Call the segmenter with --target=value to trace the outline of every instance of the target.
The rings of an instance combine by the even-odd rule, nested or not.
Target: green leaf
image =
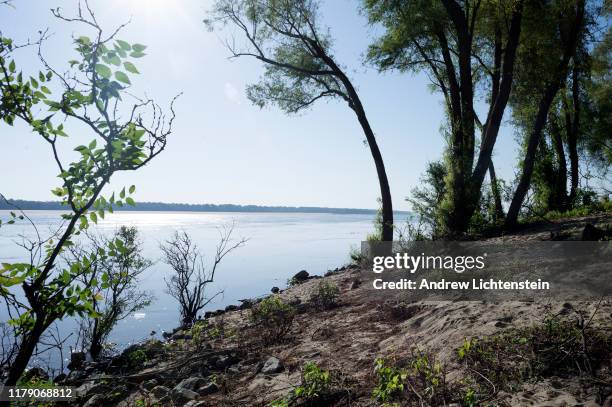
[[[139,74],[139,72],[133,63],[129,62],[125,62],[123,65],[127,71],[135,74]]]
[[[113,55],[109,57],[109,60],[111,64],[118,66],[121,64],[121,61],[119,57],[114,53],[113,54]]]
[[[97,223],[97,216],[95,212],[91,212],[90,215],[89,214],[91,220],[95,223]]]
[[[144,51],[147,47],[145,45],[139,44],[134,44],[133,43],[132,48],[134,52],[139,52],[139,53]]]
[[[135,202],[131,197],[127,197],[125,200],[127,204],[131,206],[135,206]]]
[[[136,189],[135,185],[131,185],[133,186],[130,186],[129,191],[130,194],[133,194],[134,193]]]
[[[122,82],[127,84],[131,84],[131,83],[128,77],[124,72],[118,71],[114,73],[116,74],[115,75],[116,79]]]
[[[121,40],[116,40],[117,43],[121,49],[128,51],[132,48],[131,47],[129,43],[125,41]]]
[[[42,86],[41,89],[41,91],[47,94],[51,94],[51,92],[46,86]]]
[[[101,64],[96,64],[95,69],[97,73],[101,76],[106,79],[108,79],[111,77],[112,73],[111,69],[105,65]]]
[[[125,192],[125,188],[124,187],[120,193],[120,198],[123,199],[124,199],[126,194]]]
[[[141,52],[134,52],[130,53],[130,56],[134,58],[140,58],[146,55],[145,53]]]
[[[16,71],[16,67],[14,59],[13,61],[12,59],[9,65],[9,70],[12,74],[13,73]]]

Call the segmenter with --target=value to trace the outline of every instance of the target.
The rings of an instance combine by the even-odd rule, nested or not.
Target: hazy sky
[[[246,59],[230,60],[221,40],[223,33],[209,33],[202,23],[211,1],[194,0],[92,0],[91,4],[103,26],[109,29],[131,17],[132,21],[119,38],[148,45],[146,57],[136,61],[141,74],[132,81],[134,93],[153,97],[164,107],[177,92],[185,92],[176,105],[177,119],[167,150],[144,169],[116,176],[110,188],[119,189],[124,185],[137,184],[137,200],[148,201],[374,208],[379,191],[374,165],[355,116],[345,103],[340,101],[321,102],[300,115],[287,116],[276,108],[258,109],[245,98],[245,86],[257,80],[263,69],[257,61]],[[396,209],[410,209],[404,199],[418,182],[427,162],[441,157],[444,143],[439,130],[442,117],[441,97],[430,92],[426,75],[378,74],[375,69],[363,66],[363,54],[374,33],[358,10],[358,0],[326,0],[322,7],[323,20],[335,38],[334,55],[348,70],[358,89],[384,157]],[[46,144],[21,123],[12,128],[0,123],[0,192],[12,198],[51,200],[50,190],[58,185],[57,171]],[[60,5],[66,14],[75,12],[76,0],[14,0],[15,9],[0,8],[0,26],[6,35],[22,41],[35,37],[38,30],[48,28],[53,35],[43,46],[44,55],[61,71],[67,61],[75,58],[70,36],[88,34],[87,27],[55,20],[49,10]],[[506,128],[501,132],[495,151],[495,163],[500,176],[508,180],[513,177],[517,147],[511,130]],[[24,49],[16,55],[23,70],[37,72],[39,65],[34,49]],[[94,138],[79,128],[75,128],[75,138],[66,140],[66,154],[79,143]]]

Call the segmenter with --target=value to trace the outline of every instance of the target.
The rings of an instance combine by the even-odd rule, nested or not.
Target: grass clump
[[[285,303],[277,296],[270,296],[260,302],[252,307],[251,312],[250,319],[253,324],[260,329],[261,336],[264,343],[269,344],[278,342],[285,338],[291,328],[295,314],[295,308],[289,304]]]
[[[333,283],[325,281],[320,281],[311,296],[310,300],[317,309],[322,310],[327,310],[332,308],[338,305],[338,299],[340,291],[337,285]]]

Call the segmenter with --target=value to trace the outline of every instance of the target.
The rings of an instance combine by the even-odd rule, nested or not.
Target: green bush
[[[146,352],[142,349],[137,349],[127,354],[128,364],[131,369],[132,368],[137,368],[142,366],[148,359]]]
[[[312,294],[310,299],[313,304],[317,309],[324,310],[330,309],[334,307],[338,304],[338,299],[340,291],[336,284],[330,282],[324,281],[320,281]]]
[[[399,405],[400,404],[391,402],[395,400],[399,400],[402,393],[403,393],[405,384],[408,374],[405,369],[401,369],[395,366],[388,366],[386,360],[381,358],[376,360],[375,365],[375,372],[379,382],[372,392],[372,396],[377,400],[383,403],[383,406]]]
[[[284,397],[273,401],[266,406],[269,407],[287,407],[291,405],[308,406],[324,406],[331,405],[341,399],[343,395],[350,394],[349,390],[342,388],[342,384],[336,381],[335,385],[332,380],[332,376],[330,372],[322,369],[314,362],[306,362],[302,370],[301,381],[300,385],[296,386],[291,393]],[[334,386],[340,386],[335,389]]]
[[[452,390],[447,384],[442,366],[437,362],[433,356],[415,349],[407,360],[400,367],[393,364],[389,365],[384,359],[377,359],[375,369],[378,379],[378,384],[371,395],[385,406],[399,406],[401,402],[415,398],[425,405],[445,405],[453,401],[453,394],[457,393],[459,389]]]
[[[281,300],[279,296],[274,295],[266,298],[251,308],[251,312],[250,319],[253,324],[261,329],[261,333],[264,343],[269,344],[281,341],[284,338],[291,328],[295,314],[295,308]]]
[[[319,400],[329,393],[331,380],[329,372],[321,369],[316,363],[311,362],[307,362],[304,366],[302,374],[302,384],[294,389],[294,393],[296,397],[308,401]]]

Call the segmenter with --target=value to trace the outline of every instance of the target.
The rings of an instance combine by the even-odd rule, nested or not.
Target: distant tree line
[[[344,208],[311,207],[271,206],[249,205],[223,204],[196,204],[174,203],[150,202],[140,202],[135,206],[129,205],[115,208],[114,211],[155,211],[200,212],[255,212],[310,213],[353,214],[373,215],[378,211],[372,209]],[[25,210],[63,210],[64,207],[60,201],[33,201],[13,199],[0,200],[0,210],[12,210],[15,206]],[[397,214],[408,213],[404,211],[396,211]]]

